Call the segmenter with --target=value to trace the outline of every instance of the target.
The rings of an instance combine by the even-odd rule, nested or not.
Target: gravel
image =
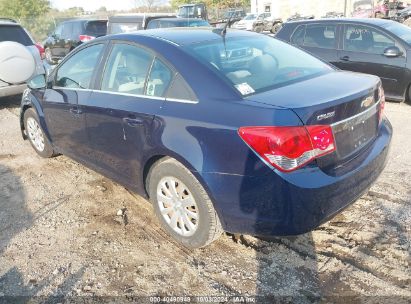
[[[201,295],[223,296],[246,295],[297,296],[301,303],[340,297],[340,302],[349,303],[361,297],[375,301],[391,299],[396,303],[411,301],[411,277],[410,273],[411,199],[411,105],[387,103],[386,112],[395,129],[389,162],[384,172],[368,194],[329,222],[312,232],[292,239],[278,238],[269,241],[247,236],[235,236],[225,235],[208,247],[200,250],[190,251],[174,243],[159,226],[149,203],[140,197],[132,195],[122,187],[64,156],[46,160],[38,157],[28,142],[22,141],[18,119],[18,100],[0,99],[0,296],[106,296]]]

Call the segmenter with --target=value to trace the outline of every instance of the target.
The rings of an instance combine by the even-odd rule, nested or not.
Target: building
[[[282,0],[251,0],[251,12],[254,13],[271,12],[273,16],[285,19],[294,14],[298,13],[301,15],[313,15],[317,18],[324,16],[328,12],[333,12],[342,13],[346,12],[348,16],[351,15],[353,4],[356,0]]]

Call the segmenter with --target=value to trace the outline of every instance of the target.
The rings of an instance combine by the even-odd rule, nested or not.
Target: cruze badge
[[[361,106],[362,108],[366,108],[368,107],[373,103],[374,99],[372,96],[370,96],[366,98],[361,102]]]
[[[325,114],[322,114],[317,116],[317,120],[319,121],[330,118],[335,116],[335,111],[331,112]]]

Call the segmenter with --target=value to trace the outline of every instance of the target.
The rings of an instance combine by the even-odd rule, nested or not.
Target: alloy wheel
[[[31,117],[30,116],[27,120],[27,132],[30,140],[36,149],[40,152],[44,151],[45,147],[44,138],[43,133],[39,125],[35,119]]]
[[[186,237],[192,236],[197,230],[199,222],[199,211],[195,199],[185,184],[176,178],[168,176],[161,179],[157,187],[157,200],[161,214],[170,228],[180,235]]]

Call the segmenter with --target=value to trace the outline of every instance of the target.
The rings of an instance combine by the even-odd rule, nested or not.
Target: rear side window
[[[22,27],[14,25],[1,25],[0,28],[0,42],[6,41],[10,41],[17,42],[25,46],[30,46],[34,44],[28,35]]]
[[[107,33],[107,21],[89,21],[86,25],[86,34],[97,37],[106,35]]]
[[[301,25],[295,30],[290,40],[291,43],[297,45],[303,45],[304,41],[305,31],[305,25]]]
[[[335,48],[336,44],[336,25],[307,25],[305,33],[304,46],[331,49]]]
[[[190,101],[198,101],[198,100],[195,94],[180,74],[177,74],[167,92],[166,98],[171,99]]]
[[[151,20],[147,26],[147,29],[154,29],[159,27],[159,21],[157,20],[152,20],[152,22]]]
[[[103,44],[97,44],[86,48],[78,52],[71,57],[65,62],[62,65],[57,72],[56,79],[56,86],[60,87],[71,88],[89,89],[90,87],[92,76],[103,48]]]
[[[146,95],[151,96],[164,97],[165,93],[169,86],[171,82],[173,74],[171,70],[160,60],[156,58],[151,68],[150,74],[148,79],[146,91]]]

